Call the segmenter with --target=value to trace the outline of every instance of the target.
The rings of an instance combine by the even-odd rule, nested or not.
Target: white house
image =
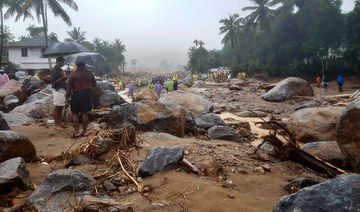
[[[21,41],[11,43],[6,46],[8,49],[8,54],[9,62],[13,63],[17,65],[19,70],[23,70],[29,75],[33,75],[38,72],[49,72],[49,67],[48,58],[42,57],[42,53],[46,50],[45,37],[34,37],[30,38],[19,40]],[[54,37],[50,37],[49,40],[48,45],[59,41]],[[55,59],[51,59],[52,67],[55,63]]]

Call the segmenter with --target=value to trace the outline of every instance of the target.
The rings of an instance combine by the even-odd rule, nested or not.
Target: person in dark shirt
[[[69,99],[71,96],[70,105],[72,114],[72,118],[75,131],[73,137],[75,138],[83,136],[86,134],[87,128],[89,122],[87,113],[92,110],[91,88],[96,86],[96,81],[93,73],[85,69],[85,63],[77,63],[76,66],[77,67],[76,71],[72,72],[69,77],[66,92],[66,99]],[[79,127],[80,129],[79,122],[79,114],[81,114],[82,126],[82,131],[80,134]]]
[[[61,121],[62,110],[66,103],[65,98],[66,86],[66,82],[67,78],[61,68],[64,64],[65,59],[61,57],[57,57],[59,58],[56,58],[56,63],[55,67],[51,70],[51,81],[52,87],[54,90],[53,95],[53,99],[54,109],[53,116],[55,123],[55,128],[58,129],[62,129],[66,128]]]

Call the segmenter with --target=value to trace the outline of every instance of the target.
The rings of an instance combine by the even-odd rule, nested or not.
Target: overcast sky
[[[205,48],[209,49],[221,49],[222,46],[221,41],[223,35],[219,35],[220,19],[228,17],[228,14],[238,13],[242,17],[248,15],[240,10],[244,7],[252,5],[249,0],[104,0],[100,1],[96,0],[75,0],[79,8],[78,12],[73,11],[64,5],[65,9],[72,18],[73,26],[69,28],[60,18],[56,18],[49,12],[49,32],[56,32],[61,41],[68,37],[66,31],[70,31],[74,27],[80,27],[82,31],[86,31],[86,38],[90,41],[97,37],[103,40],[113,41],[118,37],[126,46],[127,51],[125,55],[129,67],[131,59],[136,59],[140,62],[136,66],[151,67],[157,67],[162,59],[166,59],[175,64],[186,64],[188,48],[193,45],[193,40],[197,39],[205,42]],[[5,25],[9,26],[12,33],[17,37],[28,34],[25,29],[31,24],[39,26],[42,24],[35,21],[28,20],[24,22],[21,20],[15,23],[13,17],[5,21]],[[354,0],[343,0],[343,11],[351,11],[354,6]]]

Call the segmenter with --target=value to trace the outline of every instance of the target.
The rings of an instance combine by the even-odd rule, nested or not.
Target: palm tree
[[[218,22],[222,24],[224,24],[219,28],[220,32],[219,34],[224,34],[225,32],[225,35],[221,42],[224,44],[230,41],[233,53],[233,61],[237,63],[234,50],[234,44],[239,33],[241,29],[241,23],[243,19],[238,17],[240,16],[237,14],[230,15],[229,13],[229,18],[222,19]]]
[[[70,39],[66,39],[66,41],[73,41],[79,43],[81,43],[86,40],[85,36],[86,32],[85,31],[81,31],[79,26],[78,28],[74,27],[73,30],[69,31],[67,31],[67,33],[70,37]]]
[[[271,28],[272,28],[271,23],[274,16],[274,10],[270,8],[271,4],[270,1],[272,0],[250,0],[253,2],[258,6],[250,6],[242,8],[243,11],[248,11],[246,10],[254,11],[246,17],[248,24],[253,26],[254,29],[259,25],[261,29],[268,33],[270,39]]]
[[[122,45],[122,41],[119,39],[115,39],[114,43],[113,44],[114,47],[116,51],[117,55],[120,55],[124,53],[125,51],[126,53],[126,47],[123,43]]]
[[[4,40],[5,35],[4,32],[4,21],[3,8],[8,6],[10,2],[10,0],[0,0],[0,14],[1,18],[0,16],[1,31],[0,46],[0,68],[1,68],[3,52]]]
[[[99,50],[101,46],[101,41],[102,43],[101,39],[97,38],[94,38],[93,43],[95,47],[95,51],[99,51]]]
[[[5,14],[5,19],[16,15],[15,21],[18,21],[22,16],[24,20],[28,18],[34,18],[31,12],[35,12],[35,15],[39,22],[42,21],[44,30],[45,40],[46,46],[48,46],[48,41],[47,36],[48,28],[47,9],[49,8],[52,13],[56,16],[60,16],[67,25],[71,26],[72,24],[71,19],[64,9],[60,3],[62,3],[77,11],[78,7],[74,0],[13,0],[9,8]]]
[[[204,66],[203,61],[202,51],[203,49],[203,45],[204,45],[206,44],[202,41],[200,40],[198,41],[200,53],[201,67],[202,70]]]

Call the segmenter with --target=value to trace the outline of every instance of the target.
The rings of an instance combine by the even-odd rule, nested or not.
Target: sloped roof
[[[46,47],[45,41],[45,37],[44,36],[40,36],[38,37],[26,38],[16,42],[11,43],[5,46],[8,47]],[[56,37],[48,37],[48,45],[50,45],[55,42],[59,42],[58,41]]]

